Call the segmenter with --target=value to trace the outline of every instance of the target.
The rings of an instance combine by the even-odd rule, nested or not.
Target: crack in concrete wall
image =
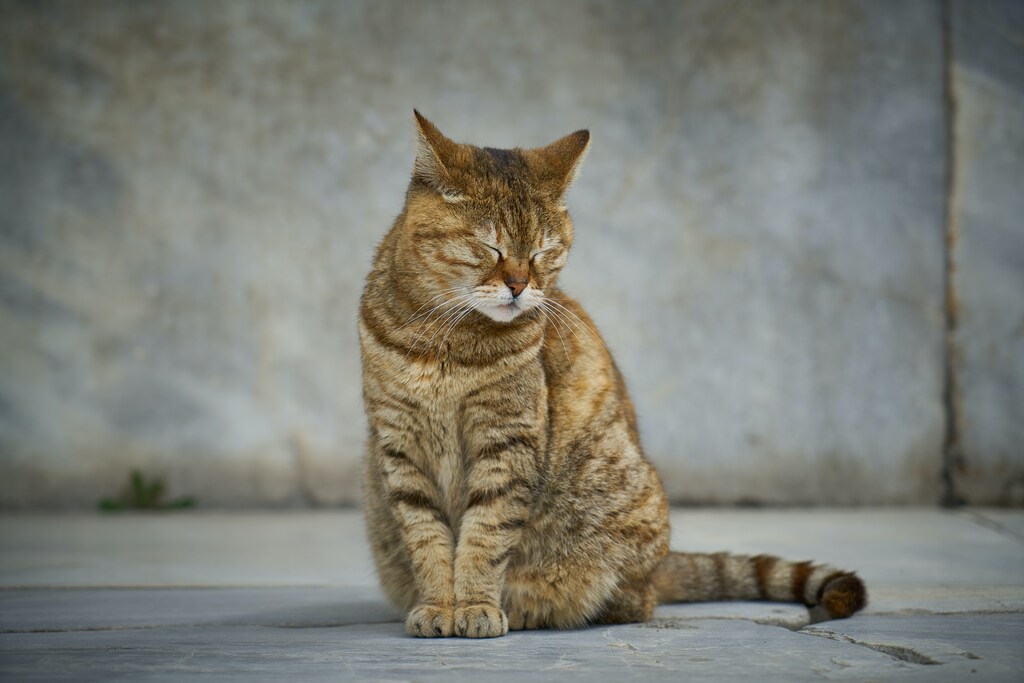
[[[946,415],[943,503],[947,504],[1024,505],[1024,361],[1024,224],[1024,199],[1019,187],[1024,168],[1024,43],[1024,5],[1002,0],[944,0],[945,18],[948,182],[947,192],[945,309],[946,313],[944,402]]]
[[[960,413],[959,406],[961,398],[958,385],[956,336],[957,328],[956,253],[959,207],[957,201],[956,118],[957,106],[953,72],[955,56],[955,45],[953,33],[952,0],[943,0],[944,98],[946,108],[946,177],[945,188],[946,204],[944,306],[945,321],[944,338],[943,401],[945,416],[945,431],[943,449],[943,487],[942,504],[947,507],[961,505],[964,501],[956,492],[956,474],[962,466],[960,447]]]

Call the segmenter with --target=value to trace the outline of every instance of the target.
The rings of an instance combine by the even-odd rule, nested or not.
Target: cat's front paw
[[[461,607],[455,610],[454,619],[454,634],[460,636],[474,638],[487,638],[503,636],[508,633],[508,618],[501,608],[495,605],[478,604]]]
[[[406,629],[408,634],[417,637],[450,637],[453,633],[453,612],[451,608],[428,605],[418,605],[411,610],[406,619]]]

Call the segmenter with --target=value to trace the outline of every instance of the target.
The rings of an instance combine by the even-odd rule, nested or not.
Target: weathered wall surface
[[[355,305],[373,248],[399,209],[412,160],[412,106],[416,106],[456,139],[497,146],[539,145],[584,125],[594,134],[591,154],[570,199],[578,240],[562,283],[588,307],[615,353],[635,396],[645,443],[675,501],[805,503],[931,503],[941,495],[945,419],[943,400],[947,132],[942,5],[938,2],[438,3],[366,2],[347,3],[117,2],[0,3],[0,348],[0,506],[87,505],[118,488],[131,466],[167,477],[170,488],[209,505],[340,503],[357,501],[363,434]],[[1020,468],[1020,453],[1001,449],[1021,428],[983,381],[981,403],[964,387],[965,437],[979,464],[994,453]],[[986,316],[1012,315],[1007,288],[1021,277],[1019,259],[982,297]],[[1014,203],[984,213],[986,230],[1017,244]],[[1021,396],[1019,339],[1009,326],[999,352],[1019,369],[1000,387]],[[997,203],[978,174],[961,207]],[[991,500],[992,484],[978,478],[976,499]],[[971,245],[967,210],[959,246]],[[997,169],[1020,167],[1019,151]],[[973,264],[966,255],[959,264],[965,279]],[[971,337],[968,312],[959,337]]]
[[[955,471],[956,493],[971,503],[1024,505],[1024,41],[1024,3],[1004,1],[961,2],[955,2],[953,95],[955,109],[955,168],[952,198],[957,322],[954,343],[961,456]]]

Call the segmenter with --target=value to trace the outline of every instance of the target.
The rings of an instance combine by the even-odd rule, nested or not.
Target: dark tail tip
[[[867,595],[865,587],[861,579],[854,574],[844,574],[831,580],[824,586],[820,602],[832,619],[847,618],[863,608],[867,603]]]

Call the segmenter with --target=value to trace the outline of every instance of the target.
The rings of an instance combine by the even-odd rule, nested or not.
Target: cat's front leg
[[[372,447],[381,479],[384,497],[399,528],[402,545],[408,558],[416,589],[416,602],[406,616],[406,630],[411,635],[421,637],[447,637],[453,635],[455,597],[454,592],[454,538],[441,502],[441,496],[434,483],[403,449],[378,438]]]
[[[508,633],[508,619],[500,604],[506,568],[527,523],[537,487],[546,430],[546,397],[542,378],[534,383],[528,382],[532,375],[518,376],[511,386],[495,386],[466,407],[467,465],[465,504],[455,556],[455,593],[454,634],[467,637],[494,637]]]

